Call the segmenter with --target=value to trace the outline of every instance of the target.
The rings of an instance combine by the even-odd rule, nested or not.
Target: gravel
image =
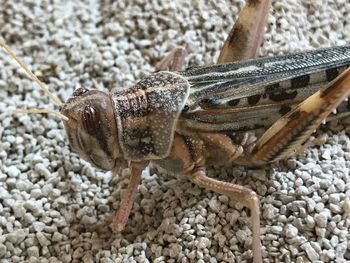
[[[248,210],[225,197],[200,189],[186,180],[157,172],[145,173],[127,227],[122,233],[114,234],[104,230],[97,232],[90,230],[90,226],[101,222],[119,207],[120,197],[128,182],[129,173],[126,169],[118,176],[95,169],[70,151],[62,123],[56,117],[41,115],[22,115],[14,117],[10,114],[17,108],[54,108],[51,102],[24,73],[4,52],[0,53],[0,262],[182,262],[248,262],[251,257],[251,235]],[[28,0],[24,2],[2,0],[0,8],[0,34],[32,70],[42,77],[54,93],[66,101],[77,87],[95,88],[103,90],[129,87],[139,78],[154,71],[154,64],[176,45],[184,45],[189,53],[189,65],[200,65],[214,63],[224,39],[237,13],[244,4],[243,0],[221,1],[139,1],[42,1]],[[319,134],[328,134],[325,145],[310,148],[301,156],[256,170],[237,167],[209,169],[208,174],[221,180],[234,182],[251,188],[259,193],[262,209],[262,251],[265,262],[345,262],[350,259],[350,142],[347,131],[349,122],[331,123],[321,128]],[[350,43],[350,2],[343,0],[332,1],[276,0],[260,55],[280,54],[321,47]]]

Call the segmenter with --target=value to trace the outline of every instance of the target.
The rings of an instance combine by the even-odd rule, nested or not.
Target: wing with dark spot
[[[269,127],[282,116],[290,111],[293,107],[313,94],[327,86],[328,82],[343,72],[350,64],[350,46],[342,46],[344,47],[328,48],[284,56],[273,57],[228,64],[194,68],[178,73],[185,77],[191,85],[189,97],[187,103],[187,110],[181,114],[181,127],[195,131],[243,131]],[[344,103],[339,106],[345,108]]]

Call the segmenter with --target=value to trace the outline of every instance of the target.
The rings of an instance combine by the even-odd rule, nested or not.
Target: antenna
[[[42,114],[40,113],[48,114],[52,114],[60,118],[65,121],[68,121],[69,119],[69,118],[59,112],[57,112],[45,109],[18,109],[13,112],[14,115],[19,114]]]

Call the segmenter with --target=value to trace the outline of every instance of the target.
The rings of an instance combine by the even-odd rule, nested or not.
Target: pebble
[[[272,233],[277,234],[281,234],[283,231],[283,227],[281,226],[272,226],[270,229]]]
[[[176,258],[182,250],[182,246],[180,244],[172,243],[170,246],[170,251],[169,256],[172,258]]]
[[[45,224],[45,223],[37,221],[35,222],[33,222],[32,225],[36,232],[42,232],[44,229],[46,225]]]
[[[36,246],[31,246],[33,247],[29,247],[27,251],[29,257],[33,257],[38,258],[39,256],[39,248]]]
[[[310,261],[314,262],[319,259],[319,255],[317,253],[313,248],[309,242],[305,242],[307,243],[302,244],[301,247],[306,253]]]
[[[23,218],[26,213],[26,211],[22,204],[17,204],[19,205],[14,205],[13,209],[14,215],[17,218]]]
[[[213,199],[209,201],[209,207],[214,211],[212,212],[218,213],[220,210],[220,206],[221,204],[219,200]]]
[[[269,204],[268,203],[265,207],[264,211],[263,212],[263,217],[267,219],[271,219],[270,220],[274,218],[278,213],[278,209]]]
[[[298,234],[298,229],[292,225],[291,224],[287,224],[284,230],[285,230],[285,234],[287,238],[293,238],[297,236]]]
[[[41,246],[46,246],[50,245],[50,242],[45,236],[42,232],[38,232],[37,231],[36,236]]]
[[[62,241],[64,236],[60,233],[59,232],[55,232],[52,237],[52,241],[57,242],[58,242]]]
[[[4,257],[5,256],[7,252],[7,248],[4,244],[0,244],[0,257]]]
[[[350,198],[346,198],[343,203],[342,208],[346,214],[350,214]]]
[[[318,226],[321,227],[325,228],[327,226],[328,218],[328,217],[327,213],[322,212],[318,214],[316,214],[315,221]]]
[[[11,166],[7,168],[7,173],[10,178],[17,178],[20,174],[21,173],[19,169],[15,166]]]
[[[22,242],[25,238],[27,234],[24,229],[20,229],[8,234],[7,236],[7,240],[11,242],[12,244],[16,244],[16,245]]]
[[[35,199],[36,199],[42,196],[43,195],[41,189],[32,189],[31,193],[31,197]]]
[[[209,248],[211,244],[211,243],[210,239],[209,239],[205,237],[202,237],[198,238],[197,248],[200,249]]]
[[[344,259],[344,256],[347,251],[347,246],[346,242],[343,242],[337,245],[335,250],[336,258],[340,259]]]

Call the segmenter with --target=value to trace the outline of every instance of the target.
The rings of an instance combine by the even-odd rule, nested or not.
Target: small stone
[[[305,186],[302,185],[298,187],[296,192],[297,192],[298,195],[304,196],[309,194],[310,193],[309,188],[308,188]]]
[[[22,229],[20,229],[16,231],[8,234],[7,236],[7,240],[11,242],[13,244],[18,244],[22,242],[25,238],[26,236],[26,232]]]
[[[193,259],[197,258],[196,257],[196,251],[194,250],[192,251],[188,254],[188,258]]]
[[[60,195],[61,197],[61,191],[58,189],[54,188],[50,193],[50,195],[49,196],[53,199],[55,199],[59,197]]]
[[[324,228],[319,227],[315,227],[315,231],[317,236],[324,238],[326,234],[326,229]]]
[[[346,242],[343,242],[337,245],[335,250],[336,258],[340,258],[338,259],[344,258],[344,256],[347,251],[347,246]]]
[[[338,214],[341,213],[341,207],[338,205],[334,204],[330,204],[329,207],[330,211],[334,213],[334,214]]]
[[[33,247],[29,247],[27,250],[27,253],[29,257],[34,257],[38,258],[39,256],[39,248],[36,246],[31,246]]]
[[[26,212],[26,211],[22,204],[18,204],[20,205],[16,205],[13,207],[13,211],[16,218],[23,218]]]
[[[340,195],[337,193],[333,193],[335,194],[330,194],[329,197],[328,202],[334,204],[338,204],[340,201]]]
[[[57,242],[59,242],[63,240],[63,235],[61,233],[57,232],[55,232],[52,237],[52,241]]]
[[[333,260],[334,260],[336,256],[335,251],[330,249],[331,250],[328,250],[326,254],[328,258],[326,261],[325,259],[324,262],[329,261],[328,259]]]
[[[44,232],[49,233],[53,233],[57,231],[57,226],[53,225],[49,226],[45,226],[44,231]]]
[[[350,198],[345,198],[345,199],[342,206],[343,209],[346,214],[350,214]]]
[[[274,205],[268,204],[265,207],[265,208],[263,212],[263,216],[265,219],[269,219],[271,220],[277,216],[278,214],[278,209],[273,206]]]
[[[25,213],[23,217],[24,218],[24,222],[28,224],[32,224],[35,220],[35,217],[30,213]]]
[[[8,187],[13,188],[16,186],[17,179],[15,178],[8,178],[6,181],[6,185],[7,183]]]
[[[218,241],[219,246],[224,246],[225,243],[227,239],[226,236],[220,233],[216,234],[216,237]],[[246,232],[241,230],[239,231],[241,232],[237,231],[236,236],[238,240],[241,236],[242,238],[242,242],[244,242],[244,237],[243,237],[245,234],[247,238],[247,234],[242,232]]]
[[[323,211],[325,207],[324,203],[320,202],[318,202],[317,204],[316,202],[315,211],[319,213],[323,213]]]
[[[210,226],[213,226],[215,224],[216,220],[216,214],[212,213],[211,212],[208,216],[207,220],[207,224]]]
[[[295,180],[295,184],[298,188],[299,187],[303,185],[303,182],[302,177],[301,179],[300,177]]]
[[[298,256],[296,260],[296,263],[304,263],[304,261],[303,257],[299,256]]]
[[[322,158],[326,160],[330,160],[331,158],[331,153],[329,149],[325,149],[323,153],[322,154]]]
[[[333,235],[330,240],[330,242],[333,248],[334,247],[335,249],[335,246],[336,248],[339,242],[339,240],[337,236],[335,235]]]
[[[320,254],[322,250],[321,249],[320,244],[317,242],[310,242],[311,246],[315,249],[316,253]]]
[[[84,253],[84,249],[82,247],[78,247],[78,248],[74,250],[73,255],[73,259],[79,259],[83,257]]]
[[[319,256],[315,250],[314,250],[309,242],[307,242],[303,244],[302,243],[301,247],[306,253],[309,259],[313,262],[319,259]]]
[[[324,228],[327,226],[328,218],[327,214],[320,212],[322,213],[317,214],[315,217],[315,221],[318,226]]]
[[[201,238],[198,238],[197,248],[200,249],[209,248],[211,244],[211,242],[208,238],[204,237],[199,237]]]
[[[202,215],[198,214],[195,219],[194,223],[199,224],[203,224],[207,221],[206,220]]]
[[[46,225],[45,224],[45,223],[37,221],[32,224],[32,225],[36,232],[42,232],[44,229]]]
[[[169,250],[169,255],[171,258],[175,258],[179,255],[182,250],[182,246],[181,245],[176,243],[172,243],[171,245],[170,243]]]
[[[32,189],[31,194],[30,192],[31,196],[32,197],[35,199],[37,199],[43,195],[41,189]]]
[[[247,242],[248,236],[249,234],[246,232],[248,231],[238,230],[236,233],[237,240],[241,243],[245,244],[243,243]],[[220,242],[218,242],[224,244],[224,240]],[[225,239],[226,241],[226,236]]]
[[[36,236],[41,246],[46,246],[50,245],[50,242],[45,236],[42,232],[38,232],[37,231]]]
[[[7,251],[7,247],[5,245],[1,244],[0,245],[0,258],[4,257],[6,255]]]
[[[298,234],[298,229],[292,225],[291,224],[287,224],[285,228],[285,234],[287,238],[293,238],[297,236]]]
[[[311,198],[307,198],[305,199],[306,203],[308,212],[314,212],[316,206],[316,202]]]
[[[270,229],[272,233],[277,234],[281,234],[283,232],[283,228],[280,226],[272,226]]]
[[[53,188],[51,184],[47,184],[43,186],[41,192],[42,190],[42,194],[45,196],[50,196],[48,195],[52,192]]]
[[[39,200],[33,201],[35,200],[28,200],[24,203],[24,207],[28,212],[28,210],[32,211],[34,215],[38,215],[42,213],[42,202]]]
[[[322,189],[329,190],[329,189],[332,185],[332,180],[330,179],[325,179],[320,181],[320,186]]]
[[[37,163],[34,168],[34,169],[37,173],[45,178],[49,178],[51,177],[51,173],[50,172],[47,168],[43,163]]]
[[[15,166],[9,166],[7,170],[7,173],[9,177],[16,178],[20,175],[21,171]]]
[[[218,213],[220,210],[220,206],[221,204],[219,200],[215,199],[211,199],[208,204],[211,209],[216,213]]]
[[[83,263],[94,263],[93,256],[92,257],[91,253],[87,252],[87,254],[86,252],[82,259]]]
[[[345,182],[342,180],[339,179],[335,181],[335,185],[336,187],[339,191],[340,192],[344,192],[345,190]]]

